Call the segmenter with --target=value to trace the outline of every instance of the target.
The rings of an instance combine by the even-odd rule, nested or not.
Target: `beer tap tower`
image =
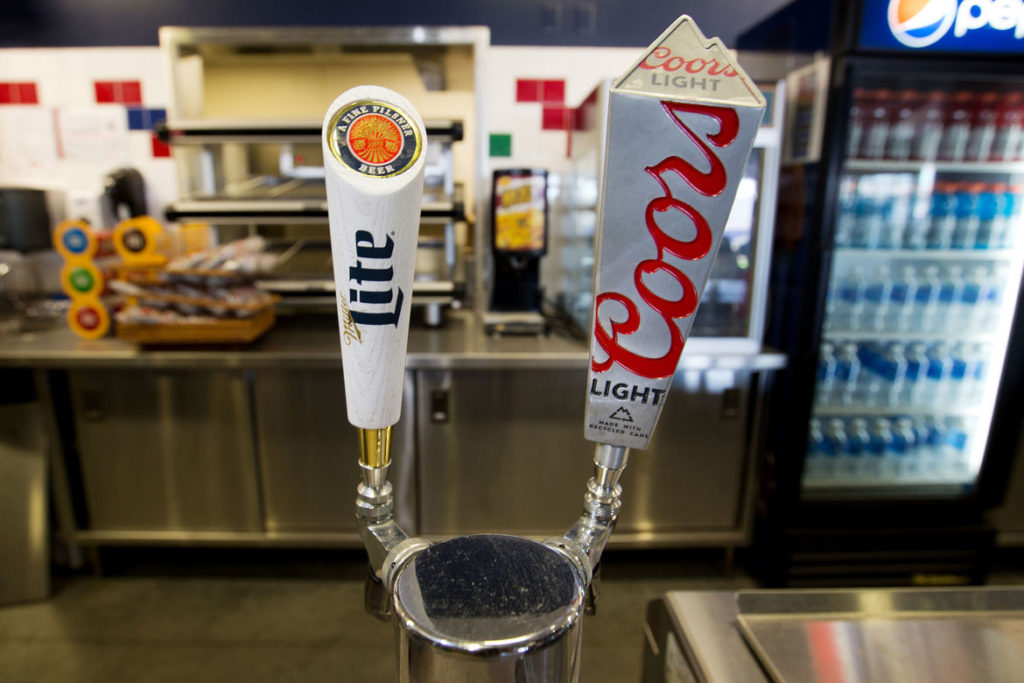
[[[399,419],[426,140],[422,120],[406,98],[380,87],[362,86],[345,92],[330,106],[324,121],[323,143],[348,416],[359,430],[362,478],[357,495],[357,518],[372,568],[394,606],[399,681],[577,682],[580,677],[583,609],[598,561],[615,524],[621,497],[619,481],[632,448],[645,449],[652,435],[718,246],[765,105],[764,99],[717,39],[707,40],[688,16],[674,22],[612,88],[606,161],[599,213],[592,343],[585,436],[596,443],[593,477],[588,481],[581,516],[562,537],[539,541],[506,535],[478,534],[435,543],[409,536],[394,522],[392,490],[387,478],[391,426]]]

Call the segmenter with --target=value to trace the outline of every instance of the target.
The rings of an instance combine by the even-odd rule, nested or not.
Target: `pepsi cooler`
[[[780,225],[773,262],[772,291],[777,303],[766,341],[786,351],[790,363],[770,398],[769,448],[758,528],[759,568],[768,585],[958,584],[983,580],[996,535],[984,515],[1002,499],[1018,432],[1021,341],[1014,339],[1024,250],[1024,3],[981,0],[865,0],[835,6],[830,55],[791,76],[793,140],[781,185]]]

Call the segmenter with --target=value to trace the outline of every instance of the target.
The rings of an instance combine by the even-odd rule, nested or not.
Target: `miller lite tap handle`
[[[360,86],[344,92],[330,105],[324,118],[322,139],[331,239],[348,418],[360,431],[361,439],[377,440],[379,447],[364,448],[363,465],[373,467],[387,465],[386,442],[390,439],[384,434],[400,417],[415,258],[419,226],[424,172],[426,137],[423,121],[407,99],[389,89],[373,86]],[[366,450],[379,451],[376,461]]]

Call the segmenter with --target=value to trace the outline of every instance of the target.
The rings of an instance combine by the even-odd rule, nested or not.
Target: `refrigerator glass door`
[[[834,240],[803,484],[805,497],[848,495],[864,496],[953,495],[973,490],[981,468],[1020,284],[1024,238],[1021,211],[1024,200],[1024,78],[952,80],[948,74],[904,74],[867,78],[853,74],[845,152],[834,202]]]

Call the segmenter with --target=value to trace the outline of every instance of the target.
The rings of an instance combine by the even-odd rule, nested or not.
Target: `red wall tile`
[[[571,130],[574,119],[574,109],[561,106],[544,106],[543,111],[542,130]]]
[[[20,94],[20,104],[37,104],[39,103],[36,83],[30,82],[18,83]]]
[[[126,81],[120,83],[121,87],[121,97],[118,101],[124,104],[135,105],[142,105],[141,83],[138,81]]]
[[[142,105],[141,85],[140,81],[94,81],[95,98],[97,103],[115,103],[131,105]]]
[[[541,99],[542,103],[561,104],[565,102],[565,79],[560,80],[549,80],[541,81]]]
[[[171,157],[171,153],[169,145],[166,144],[158,139],[155,134],[151,136],[152,156],[157,158],[164,157]]]
[[[95,98],[97,103],[116,103],[117,101],[114,97],[114,82],[94,81],[94,86]]]
[[[0,104],[37,104],[39,103],[36,83],[32,82],[4,82],[0,84]]]
[[[516,102],[538,102],[540,95],[540,81],[528,79],[517,79],[516,84],[517,89],[516,94]]]

